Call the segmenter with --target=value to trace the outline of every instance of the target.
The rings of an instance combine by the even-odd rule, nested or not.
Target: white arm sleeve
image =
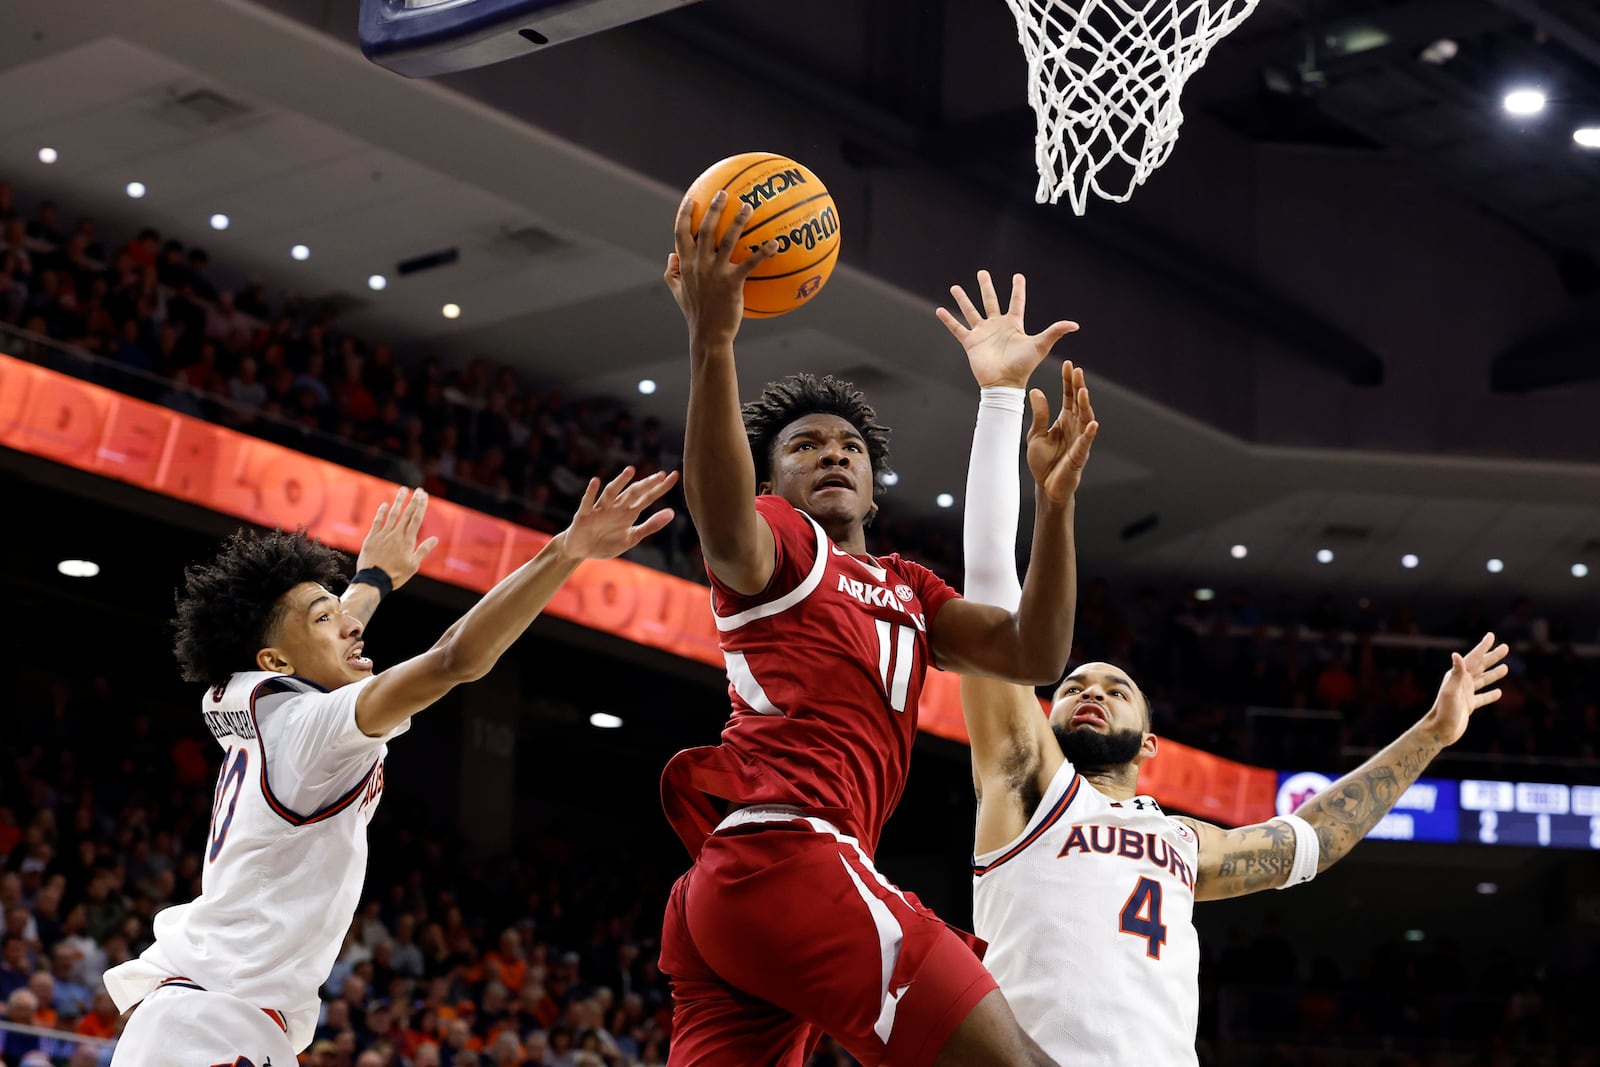
[[[969,465],[965,504],[963,539],[966,582],[965,595],[969,600],[1017,611],[1022,592],[1015,560],[1020,504],[1017,452],[1024,407],[1024,389],[990,386],[982,390]]]

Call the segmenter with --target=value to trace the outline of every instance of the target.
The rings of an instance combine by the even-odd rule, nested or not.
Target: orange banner
[[[0,354],[0,444],[208,508],[265,527],[291,529],[301,526],[330,545],[356,554],[378,504],[394,496],[395,484]],[[627,561],[585,563],[548,608],[553,615],[685,658],[722,667],[707,588]],[[1275,774],[1166,741],[1146,771],[1143,786],[1164,804],[1234,826],[1272,816]],[[422,534],[442,538],[420,573],[481,593],[529,558],[548,540],[548,536],[437,498],[431,502]],[[956,676],[934,671],[923,690],[920,727],[933,734],[966,743]]]

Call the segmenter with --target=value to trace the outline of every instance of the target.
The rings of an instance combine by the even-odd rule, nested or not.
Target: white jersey
[[[1139,1064],[1196,1065],[1199,943],[1192,921],[1198,842],[1192,829],[1165,814],[1151,797],[1112,801],[1063,763],[1021,835],[1004,846],[974,857],[974,916],[976,933],[990,945],[984,959],[1023,1029],[1063,1067]]]
[[[382,794],[386,742],[408,729],[408,721],[383,738],[366,737],[355,723],[356,698],[371,678],[328,692],[301,678],[266,672],[242,672],[202,698],[202,715],[225,754],[215,791],[209,835],[203,850],[202,894],[192,902],[162,910],[153,921],[155,944],[140,957],[106,972],[105,985],[120,1010],[126,1010],[152,992],[164,979],[180,977],[206,990],[229,994],[264,1010],[282,1013],[288,1038],[298,1053],[310,1044],[319,1013],[318,988],[329,975],[360,899],[368,854],[367,827]]]

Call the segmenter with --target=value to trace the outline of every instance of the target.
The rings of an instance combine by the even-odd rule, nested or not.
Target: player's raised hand
[[[439,543],[439,537],[431,537],[418,544],[417,538],[425,515],[428,499],[427,494],[420,488],[409,493],[404,486],[397,491],[394,502],[379,504],[372,526],[363,542],[356,564],[357,572],[372,566],[384,570],[396,590],[415,575],[423,562]]]
[[[1042,391],[1033,388],[1028,395],[1032,410],[1032,423],[1028,431],[1026,448],[1028,465],[1041,492],[1054,503],[1064,503],[1071,499],[1078,486],[1099,426],[1095,418],[1082,370],[1067,361],[1062,366],[1062,409],[1054,423],[1049,423],[1049,405]]]
[[[989,271],[979,271],[977,277],[983,308],[981,313],[961,286],[951,286],[951,293],[965,323],[943,307],[936,308],[936,315],[966,351],[972,371],[980,387],[1003,386],[1025,389],[1029,377],[1061,338],[1079,328],[1077,323],[1064,320],[1055,322],[1039,333],[1030,336],[1024,329],[1025,277],[1019,273],[1013,275],[1009,306],[1002,312]]]
[[[729,343],[737,333],[743,316],[743,287],[751,272],[777,250],[776,241],[768,240],[738,263],[731,262],[752,211],[747,203],[740,206],[719,243],[715,234],[727,204],[727,193],[719,190],[713,197],[696,234],[691,226],[695,202],[686,196],[680,205],[675,222],[675,249],[668,257],[664,279],[688,322],[692,339],[706,343]]]
[[[1453,744],[1464,734],[1473,711],[1499,700],[1501,696],[1500,688],[1487,688],[1505,677],[1509,668],[1503,661],[1509,652],[1507,644],[1496,644],[1493,632],[1486,634],[1467,654],[1452,653],[1452,667],[1442,681],[1436,701],[1427,716],[1445,745]]]
[[[605,559],[617,557],[639,544],[644,538],[665,528],[674,518],[674,509],[665,508],[636,524],[641,513],[668,492],[678,481],[678,472],[659,472],[636,482],[632,481],[636,468],[628,466],[602,490],[598,478],[591,479],[571,524],[565,532],[566,551],[580,558]]]

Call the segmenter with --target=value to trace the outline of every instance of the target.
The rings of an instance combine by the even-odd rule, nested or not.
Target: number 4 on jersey
[[[1168,935],[1166,926],[1161,922],[1162,888],[1158,882],[1146,877],[1141,877],[1121,911],[1120,918],[1120,932],[1147,939],[1146,952],[1148,957],[1159,960],[1162,946],[1166,943]]]

